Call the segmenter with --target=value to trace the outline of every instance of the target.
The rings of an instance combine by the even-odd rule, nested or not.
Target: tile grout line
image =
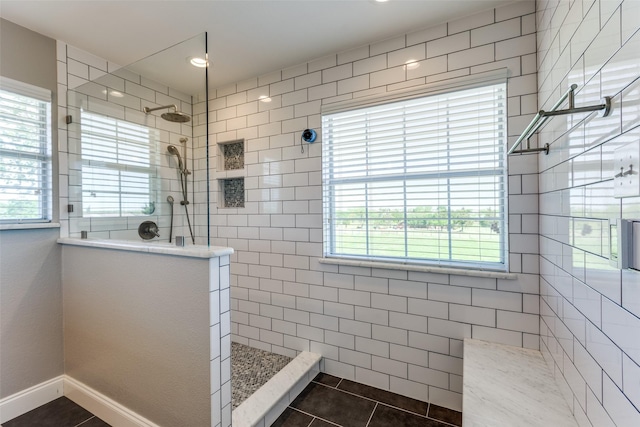
[[[376,402],[376,404],[373,409],[368,420],[366,425],[364,426],[367,427],[368,427],[378,406],[379,404],[379,402]]]
[[[316,383],[329,388],[332,388],[338,391],[357,397],[376,403],[379,403],[389,407],[413,414],[422,417],[427,418],[427,416],[425,415],[398,407],[391,404],[370,398],[347,390],[336,388],[331,387],[321,383]],[[429,402],[422,402],[425,403]]]
[[[80,427],[84,424],[93,419],[97,417],[94,415],[92,415],[92,416],[80,423],[73,427]]]
[[[319,382],[313,381],[312,382],[325,387],[346,393],[347,394],[367,400],[373,402],[377,404],[381,404],[389,407],[395,409],[414,415],[444,424],[448,426],[455,427],[460,427],[456,425],[445,421],[444,421],[429,417],[427,414],[431,405],[431,402],[420,401],[427,404],[427,411],[425,415],[392,405],[385,402],[380,401],[364,396],[342,389],[336,388],[339,386],[333,387],[329,386]],[[342,378],[338,385],[342,382]]]
[[[310,423],[309,425],[316,419],[323,421],[336,426],[339,427],[344,427],[336,423],[321,417],[312,414],[302,410],[295,408],[289,406],[288,408],[304,414],[309,416],[313,418]]]

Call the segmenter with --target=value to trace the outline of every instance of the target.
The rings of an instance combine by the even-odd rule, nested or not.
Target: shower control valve
[[[158,227],[156,223],[152,221],[143,221],[138,228],[138,233],[140,237],[144,240],[150,240],[156,237],[160,237],[159,231]]]

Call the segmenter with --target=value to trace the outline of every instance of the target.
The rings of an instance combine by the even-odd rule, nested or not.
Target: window
[[[51,172],[51,96],[50,91],[5,78],[0,78],[0,221],[10,223],[41,222],[50,222],[52,217]]]
[[[498,270],[506,270],[506,84],[494,84],[407,99],[350,110],[323,114],[322,118],[323,134],[323,173],[324,251],[326,257],[343,257],[378,261]]]
[[[152,196],[155,176],[155,156],[158,137],[157,130],[140,125],[84,111],[81,114],[82,204],[83,217],[118,217],[151,214],[155,209]]]

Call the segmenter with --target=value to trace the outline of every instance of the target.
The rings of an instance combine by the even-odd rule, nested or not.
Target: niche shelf
[[[222,156],[224,164],[223,170],[233,170],[244,169],[244,141],[242,140],[221,145],[222,151]]]
[[[245,192],[244,188],[245,172],[245,140],[237,140],[221,142],[217,144],[217,171],[215,175],[218,182],[219,190],[219,208],[243,208],[245,205]]]
[[[245,204],[244,177],[238,178],[223,179],[219,180],[220,184],[220,192],[221,196],[220,207],[227,208],[243,208]]]
[[[236,140],[223,142],[217,144],[217,155],[218,159],[217,164],[217,170],[216,177],[219,179],[234,178],[244,176],[245,166],[245,140]]]

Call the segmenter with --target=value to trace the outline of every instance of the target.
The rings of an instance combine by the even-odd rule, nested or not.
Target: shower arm
[[[143,112],[146,114],[148,114],[154,111],[160,110],[163,109],[173,108],[175,113],[176,112],[178,111],[176,104],[169,104],[171,105],[167,105],[158,107],[151,108],[147,107],[143,107]]]

